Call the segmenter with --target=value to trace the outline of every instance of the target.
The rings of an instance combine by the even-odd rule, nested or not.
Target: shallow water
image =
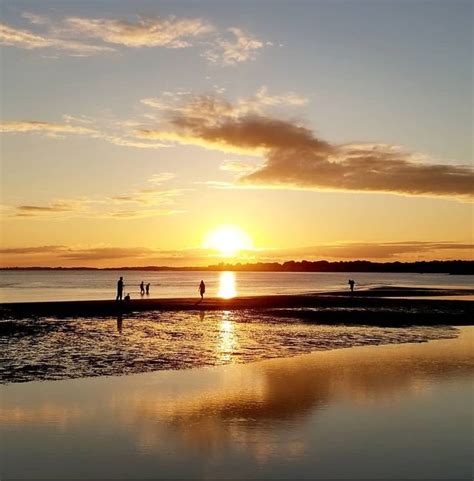
[[[356,273],[283,273],[261,272],[177,272],[167,271],[159,272],[137,271],[82,271],[78,270],[56,271],[0,271],[0,302],[20,302],[37,301],[114,299],[117,279],[123,275],[125,283],[125,292],[131,294],[132,299],[140,298],[139,285],[141,281],[151,284],[150,297],[155,298],[186,297],[198,297],[197,287],[201,279],[206,280],[206,296],[227,298],[237,296],[276,294],[289,294],[341,290],[347,289],[347,280],[351,278],[356,280],[356,289],[365,289],[390,285],[412,287],[470,288],[474,285],[472,276],[437,274]]]
[[[449,327],[386,327],[331,325],[317,325],[279,316],[275,317],[262,311],[198,311],[140,313],[120,318],[58,320],[54,319],[41,319],[0,322],[0,347],[3,357],[0,373],[0,383],[60,379],[107,375],[117,375],[168,369],[178,369],[234,363],[245,363],[265,359],[297,355],[314,351],[366,345],[413,342],[422,342],[432,339],[457,337],[457,330]]]
[[[0,454],[0,478],[6,479],[330,479],[472,479],[472,386],[474,371],[473,328],[461,328],[461,336],[455,339],[412,344],[360,347],[319,352],[308,355],[241,365],[140,374],[130,376],[0,385],[1,400],[2,448]]]

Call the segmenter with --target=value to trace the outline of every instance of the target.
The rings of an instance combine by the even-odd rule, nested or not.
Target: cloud
[[[214,30],[212,25],[200,18],[179,18],[172,16],[166,18],[158,17],[139,17],[135,23],[124,20],[97,18],[68,17],[64,21],[65,26],[77,35],[88,37],[97,38],[105,42],[133,48],[148,47],[182,48],[191,46],[190,39],[210,33]]]
[[[176,174],[169,172],[161,172],[163,173],[153,174],[151,178],[148,179],[148,182],[159,185],[170,180],[174,179],[176,176]]]
[[[74,125],[68,123],[64,124],[52,123],[50,122],[26,120],[28,121],[14,121],[0,122],[0,132],[5,133],[18,133],[37,132],[49,134],[97,134],[97,130],[86,127]]]
[[[471,167],[442,164],[432,164],[419,162],[417,155],[406,152],[393,146],[381,144],[331,145],[324,149],[317,148],[318,139],[314,138],[316,146],[302,149],[296,145],[282,148],[273,148],[268,151],[264,164],[253,172],[240,178],[240,182],[244,184],[323,190],[334,190],[389,193],[411,195],[449,197],[472,201],[474,197],[474,172]]]
[[[129,248],[103,247],[97,247],[99,248],[77,249],[71,249],[61,254],[61,258],[77,261],[83,261],[117,259],[140,258],[149,256],[154,252],[150,249],[141,247]]]
[[[5,216],[16,218],[61,219],[73,217],[115,219],[121,219],[142,218],[178,214],[185,211],[175,208],[176,199],[184,193],[185,189],[162,189],[161,184],[173,178],[175,174],[169,173],[159,173],[151,177],[148,181],[154,187],[145,187],[109,197],[60,199],[54,200],[47,204],[36,204],[2,205]],[[121,206],[128,206],[128,208],[121,208]]]
[[[26,204],[24,205],[10,206],[11,216],[16,217],[37,217],[54,216],[60,214],[84,212],[84,207],[87,203],[87,201],[75,199],[69,200],[60,200],[54,201],[49,204],[45,205]]]
[[[267,86],[262,86],[253,97],[238,98],[234,105],[220,96],[208,95],[194,95],[188,92],[182,92],[175,94],[167,92],[159,98],[148,98],[141,100],[143,104],[158,110],[167,122],[167,128],[161,129],[140,128],[135,131],[136,138],[172,143],[201,146],[206,148],[248,155],[261,155],[265,146],[265,142],[255,146],[255,139],[245,142],[238,142],[228,141],[223,138],[215,138],[211,135],[196,135],[195,131],[200,130],[204,131],[222,125],[225,121],[236,122],[245,117],[263,115],[267,110],[277,106],[300,106],[306,103],[307,99],[293,92],[277,95],[269,94]],[[253,125],[249,125],[247,136],[252,136]],[[254,131],[255,137],[263,133]],[[273,129],[270,124],[267,129]]]
[[[59,19],[53,19],[42,15],[26,12],[21,16],[28,21],[35,30],[41,30],[41,33],[0,24],[0,44],[31,50],[40,49],[51,49],[74,56],[86,56],[114,52],[120,47],[136,49],[141,48],[171,48],[176,49],[196,47],[204,51],[200,54],[211,63],[228,66],[255,59],[259,51],[264,47],[273,45],[273,42],[263,42],[255,36],[237,27],[229,28],[221,32],[208,21],[202,18],[177,17],[173,15],[165,17],[153,16],[136,16],[133,20],[113,18],[93,18],[72,16]],[[53,55],[42,55],[46,58],[58,58],[57,52]],[[84,43],[85,38],[94,44]]]
[[[0,133],[36,133],[45,135],[49,137],[57,137],[61,135],[73,134],[88,135],[93,138],[103,140],[118,146],[143,149],[159,149],[169,147],[169,145],[164,143],[139,141],[135,138],[131,138],[126,135],[119,135],[98,130],[96,128],[86,127],[82,124],[93,124],[94,120],[88,119],[76,118],[69,115],[64,116],[66,123],[61,124],[50,122],[33,120],[21,121],[10,121],[0,122]],[[76,125],[71,122],[78,122],[83,125]]]
[[[0,255],[16,255],[33,254],[37,254],[52,253],[59,252],[65,249],[65,246],[57,245],[49,245],[45,246],[26,247],[8,248],[0,248]]]
[[[125,260],[127,265],[172,265],[177,266],[210,265],[222,262],[283,262],[291,260],[352,260],[361,259],[377,261],[392,261],[396,259],[408,261],[439,259],[472,259],[474,244],[458,242],[426,242],[409,241],[389,243],[342,243],[335,245],[323,245],[310,247],[286,249],[260,249],[250,250],[242,253],[243,257],[236,259],[224,259],[212,249],[204,248],[193,248],[169,250],[140,247],[86,246],[74,246],[56,245],[13,247],[1,248],[2,265],[75,265],[79,262],[83,265],[124,265]]]
[[[74,56],[88,56],[98,54],[114,52],[113,48],[105,46],[90,45],[79,41],[63,39],[40,35],[27,30],[18,29],[4,24],[0,24],[0,44],[8,46],[12,46],[29,50],[40,49],[53,49],[67,52]]]
[[[180,114],[201,119],[208,120],[212,116],[216,115],[234,118],[247,114],[262,114],[270,108],[285,106],[288,107],[300,107],[307,104],[309,100],[305,97],[292,91],[279,94],[270,93],[267,86],[263,85],[257,90],[255,94],[249,97],[239,97],[233,104],[220,95],[196,95],[189,91],[180,91],[174,92],[164,91],[162,96],[142,99],[140,103],[166,114]]]
[[[241,161],[237,160],[225,160],[220,166],[220,170],[234,172],[247,172],[254,169],[253,165],[246,162]]]
[[[164,143],[158,142],[142,142],[127,137],[123,137],[119,135],[112,135],[102,132],[92,136],[97,138],[121,147],[125,147],[143,149],[160,149],[169,147],[169,145]]]
[[[264,48],[264,44],[261,40],[239,28],[234,27],[228,29],[226,35],[218,38],[212,47],[207,50],[202,54],[210,63],[228,66],[233,66],[239,63],[251,60],[255,60],[260,49]]]
[[[425,162],[420,154],[407,152],[397,146],[382,144],[358,142],[347,144],[331,143],[315,135],[313,131],[295,121],[283,120],[259,112],[247,111],[238,103],[234,106],[222,99],[209,96],[190,98],[189,103],[165,110],[170,130],[137,129],[136,135],[140,138],[156,139],[200,146],[210,149],[260,155],[264,156],[264,162],[251,172],[238,178],[238,184],[249,186],[341,191],[388,193],[404,195],[446,197],[472,201],[474,197],[474,172],[471,166],[467,166]]]
[[[146,188],[124,195],[118,195],[111,197],[111,200],[120,203],[130,203],[150,205],[168,205],[174,203],[174,199],[183,194],[183,189],[174,189],[164,190],[157,188]]]
[[[410,258],[413,260],[420,258],[434,258],[438,257],[442,258],[446,257],[446,251],[451,251],[456,252],[458,256],[465,257],[462,253],[465,250],[468,258],[471,258],[474,247],[473,243],[451,242],[447,241],[443,242],[430,242],[409,241],[405,242],[353,243],[346,243],[323,245],[302,248],[282,249],[266,249],[264,255],[271,259],[317,260],[320,259],[356,259],[389,260],[395,258]]]

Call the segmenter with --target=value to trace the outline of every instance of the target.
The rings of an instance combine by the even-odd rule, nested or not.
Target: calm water
[[[1,386],[0,420],[2,424],[0,475],[2,479],[36,478],[77,479],[190,479],[472,479],[472,421],[474,357],[472,328],[463,328],[460,338],[423,343],[340,349],[295,357],[240,365],[52,382],[34,382]]]
[[[213,272],[187,272],[103,271],[0,271],[0,302],[55,300],[76,300],[111,299],[115,298],[116,283],[119,276],[123,275],[125,282],[125,293],[129,292],[132,298],[140,298],[139,285],[142,280],[151,284],[150,297],[154,298],[185,297],[197,296],[197,288],[200,280],[205,279],[208,296],[232,297],[236,295],[288,294],[347,289],[347,279],[352,278],[357,282],[356,288],[366,288],[390,285],[428,287],[472,287],[473,277],[441,274],[401,274],[379,273],[262,273],[240,272],[233,273]]]

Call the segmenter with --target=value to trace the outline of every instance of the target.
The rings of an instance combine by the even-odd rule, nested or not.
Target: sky
[[[1,54],[1,266],[80,266],[207,265],[219,262],[263,262],[307,259],[395,261],[473,258],[473,217],[474,179],[472,161],[473,104],[472,41],[473,3],[459,0],[293,1],[42,1],[2,0],[0,36]]]

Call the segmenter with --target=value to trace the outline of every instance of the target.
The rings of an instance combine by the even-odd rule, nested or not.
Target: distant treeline
[[[234,271],[283,272],[383,272],[406,273],[440,273],[474,275],[474,261],[460,260],[436,261],[401,262],[391,262],[383,263],[359,260],[355,261],[339,261],[335,262],[323,261],[304,261],[289,261],[282,263],[238,263],[234,264],[222,263],[205,267],[180,267],[158,266],[132,267],[102,268],[76,267],[67,268],[63,267],[29,267],[25,268],[15,267],[0,269],[4,270],[108,270],[119,271],[128,270],[151,271]]]
[[[474,261],[465,261],[461,260],[451,261],[430,261],[408,262],[396,262],[382,263],[367,261],[339,261],[335,262],[323,261],[304,261],[291,261],[280,263],[229,264],[221,264],[207,267],[211,270],[265,271],[286,272],[385,272],[408,273],[437,273],[460,274],[474,274]]]

